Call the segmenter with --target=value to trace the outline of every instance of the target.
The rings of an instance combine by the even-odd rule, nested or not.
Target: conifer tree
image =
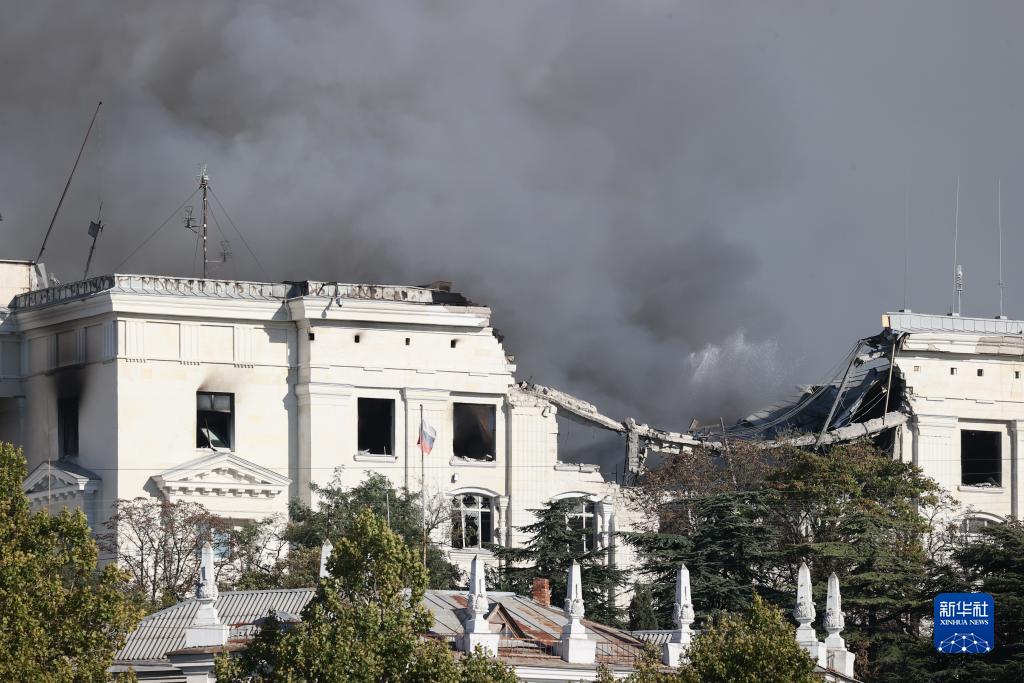
[[[590,529],[581,529],[570,523],[581,503],[581,499],[571,498],[551,502],[543,508],[531,511],[537,518],[537,522],[516,528],[530,537],[523,547],[512,548],[499,546],[492,549],[500,561],[496,584],[503,590],[510,590],[520,594],[530,594],[533,578],[546,578],[550,580],[552,604],[560,606],[565,599],[568,569],[574,560],[580,565],[587,619],[616,626],[622,622],[621,610],[615,605],[615,594],[625,583],[625,573],[609,563],[609,548],[597,548]]]

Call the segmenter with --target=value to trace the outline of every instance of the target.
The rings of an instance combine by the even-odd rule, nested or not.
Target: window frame
[[[452,401],[451,440],[452,457],[460,462],[492,464],[497,462],[497,454],[499,442],[498,431],[498,406],[493,403],[464,401]],[[456,414],[460,406],[466,406],[474,410],[485,409],[489,410],[490,416],[491,447],[494,453],[486,453],[482,456],[467,455],[458,453],[457,445],[460,435],[456,426],[458,422]]]
[[[959,442],[960,468],[959,487],[980,488],[1003,488],[1003,431],[996,429],[987,429],[962,426],[959,430],[960,444]],[[994,470],[987,472],[991,475],[987,481],[981,479],[986,473],[976,466],[969,475],[965,466],[967,458],[965,451],[965,438],[970,434],[979,434],[993,435],[996,448],[995,458],[972,458],[976,463],[995,462]],[[972,476],[972,481],[967,481],[968,476]],[[994,479],[996,483],[991,483],[989,479]]]
[[[396,416],[398,405],[397,399],[387,397],[369,396],[358,396],[356,402],[356,448],[357,454],[392,458],[396,457],[396,443],[397,439],[396,428]],[[390,403],[391,410],[389,432],[389,439],[391,447],[391,453],[378,453],[371,450],[365,450],[361,448],[362,412],[359,405],[363,401],[385,401]]]
[[[496,509],[496,502],[494,497],[488,493],[476,491],[465,491],[450,494],[451,512],[451,526],[450,543],[452,548],[456,550],[487,550],[486,546],[494,544]],[[475,517],[478,536],[476,545],[467,544],[466,532],[467,526],[466,522],[467,516]],[[466,498],[473,498],[475,507],[466,507]],[[456,542],[456,534],[461,538],[461,544]],[[483,524],[486,515],[487,524]]]
[[[234,452],[235,444],[236,412],[237,414],[236,395],[232,392],[222,392],[197,390],[195,394],[196,398],[195,417],[196,449]],[[227,414],[227,440],[223,446],[214,446],[207,434],[206,437],[207,441],[206,445],[200,444],[200,439],[203,434],[201,430],[200,419],[200,413],[211,413],[209,412]],[[210,405],[216,406],[216,397],[228,397],[229,407],[227,411],[219,411],[215,409],[207,410],[201,410],[199,406],[199,396],[210,396],[214,398]]]
[[[574,551],[589,553],[598,549],[598,537],[599,533],[598,526],[598,514],[596,502],[588,497],[568,497],[579,503],[580,509],[565,514],[566,527],[571,531],[575,531],[571,521],[577,518],[581,520],[579,541],[580,545],[574,547]],[[586,533],[589,527],[590,533]]]

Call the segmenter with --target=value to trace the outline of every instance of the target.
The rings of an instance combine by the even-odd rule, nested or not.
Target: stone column
[[[1011,445],[1010,489],[1011,495],[1011,514],[1012,518],[1019,521],[1024,519],[1024,502],[1021,498],[1024,493],[1024,463],[1022,459],[1024,455],[1024,421],[1010,421],[1009,434]]]
[[[350,460],[355,451],[355,437],[353,429],[344,429],[349,422],[344,418],[352,397],[352,386],[318,381],[306,381],[296,385],[296,392],[298,412],[298,434],[299,448],[298,471],[292,474],[292,480],[298,485],[294,494],[305,503],[315,507],[309,487],[310,482],[325,483],[330,480],[336,467],[346,460]]]
[[[956,435],[958,419],[954,416],[927,414],[916,414],[912,423],[914,435],[914,455],[913,462],[924,470],[927,475],[935,479],[938,483],[949,491],[955,492],[961,481],[960,462],[953,458],[953,439]]]
[[[614,513],[614,504],[611,496],[606,496],[595,504],[595,513],[599,516],[600,522],[598,541],[601,549],[609,548],[611,546],[612,532],[612,520]],[[612,560],[609,553],[609,561]]]
[[[509,534],[508,511],[509,497],[502,495],[496,497],[495,503],[496,503],[497,520],[496,529],[496,541],[498,545],[509,546],[508,532]]]

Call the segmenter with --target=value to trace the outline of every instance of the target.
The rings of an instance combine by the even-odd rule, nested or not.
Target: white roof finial
[[[829,577],[827,591],[826,614],[824,620],[824,628],[829,633],[829,638],[838,637],[845,625],[844,615],[842,611],[840,589],[837,574],[833,573]]]
[[[473,617],[486,615],[488,605],[485,572],[483,565],[479,555],[475,555],[471,563],[469,587],[468,606]]]
[[[567,622],[563,628],[559,647],[561,658],[570,663],[594,664],[596,655],[596,641],[592,640],[587,637],[586,629],[581,622],[584,615],[584,605],[580,565],[573,561],[568,573],[566,596],[564,606]]]
[[[801,627],[806,626],[812,623],[816,617],[816,613],[813,601],[810,572],[806,562],[802,562],[798,574],[797,597],[796,604],[793,611],[793,617],[799,623]]]
[[[493,633],[486,619],[488,604],[484,565],[479,556],[475,555],[471,563],[467,602],[468,617],[464,623],[463,650],[468,653],[473,652],[476,647],[480,647],[491,656],[497,656],[500,637],[498,633]]]
[[[319,574],[320,578],[329,578],[330,574],[327,568],[327,563],[333,551],[333,545],[329,539],[323,543],[321,551],[320,562],[320,567]]]
[[[585,613],[582,591],[582,585],[580,568],[577,562],[574,560],[571,565],[568,575],[566,598],[564,604],[564,608],[571,620],[578,620],[583,618]]]
[[[694,621],[695,617],[691,598],[690,579],[688,568],[683,563],[677,571],[676,579],[675,602],[673,606],[673,622],[677,625],[677,629],[671,634],[669,641],[663,646],[662,655],[662,662],[669,666],[675,667],[679,666],[692,641],[690,626]]]
[[[216,600],[218,596],[218,590],[215,578],[214,567],[214,554],[212,545],[208,540],[201,548],[199,575],[196,592],[197,600],[212,602]]]

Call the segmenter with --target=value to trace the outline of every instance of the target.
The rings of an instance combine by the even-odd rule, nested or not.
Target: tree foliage
[[[135,598],[148,608],[155,609],[174,604],[191,594],[198,578],[199,566],[198,550],[204,542],[226,537],[231,529],[224,520],[212,514],[201,504],[189,502],[171,502],[156,498],[138,497],[130,500],[120,499],[114,504],[112,513],[104,524],[107,531],[97,537],[103,550],[117,557],[119,566],[129,575],[129,586]],[[226,565],[223,557],[219,567]]]
[[[716,620],[695,639],[688,654],[689,664],[683,670],[690,669],[700,683],[814,683],[819,680],[813,673],[815,664],[796,642],[793,629],[784,618],[782,612],[755,595],[749,610],[744,616],[724,614]]]
[[[415,550],[381,518],[365,509],[354,517],[345,537],[333,537],[334,549],[327,566],[330,576],[320,581],[315,596],[303,611],[301,624],[285,630],[275,618],[267,619],[253,642],[236,659],[219,658],[216,667],[218,681],[263,683],[273,681],[309,682],[326,681],[376,682],[485,681],[515,681],[508,668],[488,660],[478,653],[457,661],[445,643],[425,637],[433,618],[422,602],[427,585],[427,572]]]
[[[628,609],[629,627],[632,631],[655,630],[659,628],[658,618],[653,605],[653,598],[650,585],[638,583],[634,587],[633,595]]]
[[[395,488],[386,477],[373,472],[358,486],[346,489],[336,482],[328,486],[312,486],[314,495],[318,497],[318,507],[313,509],[297,500],[291,501],[288,522],[281,537],[290,547],[289,553],[268,566],[255,566],[240,576],[234,585],[244,588],[298,587],[315,585],[318,579],[320,550],[325,540],[349,535],[361,511],[368,508],[385,521],[410,547],[423,551],[423,502],[419,493]],[[427,543],[428,586],[432,588],[454,588],[459,583],[460,573],[456,566],[448,562],[443,552],[434,543]],[[447,509],[439,503],[432,505],[428,501],[426,515],[428,534],[447,521]]]
[[[813,571],[816,602],[823,604],[827,578],[832,571],[840,577],[847,617],[844,636],[858,654],[858,673],[873,680],[907,680],[913,670],[905,655],[922,649],[921,623],[930,610],[936,564],[923,545],[929,526],[920,510],[940,504],[939,489],[913,465],[900,462],[865,441],[835,446],[822,453],[790,447],[766,449],[759,444],[732,444],[727,454],[696,450],[667,460],[643,482],[642,493],[658,512],[662,530],[627,536],[638,547],[645,569],[658,587],[654,597],[663,625],[667,626],[675,571],[682,562],[690,569],[697,616],[706,618],[720,611],[738,612],[751,602],[755,591],[777,606],[790,607],[795,593],[796,568],[806,560]]]
[[[21,486],[27,471],[21,451],[8,444],[0,442],[0,680],[69,682],[106,680],[106,669],[141,615],[125,594],[123,574],[113,565],[98,571],[98,547],[92,538],[84,513],[65,510],[54,516],[42,511],[32,514]]]
[[[516,528],[529,536],[529,541],[522,547],[494,547],[493,551],[501,563],[494,582],[501,590],[509,590],[521,594],[530,594],[533,579],[538,577],[550,579],[552,604],[560,605],[565,601],[568,571],[573,560],[580,565],[582,585],[588,618],[605,624],[616,625],[622,622],[621,610],[615,604],[615,594],[625,584],[625,573],[608,562],[608,548],[596,548],[593,542],[586,544],[581,542],[581,531],[568,523],[569,518],[581,503],[581,499],[571,498],[551,502],[543,508],[531,511],[537,518],[537,522]]]

